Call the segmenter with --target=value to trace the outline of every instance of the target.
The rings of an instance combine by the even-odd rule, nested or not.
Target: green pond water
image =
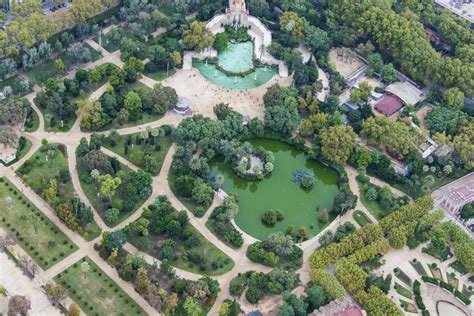
[[[239,205],[240,209],[235,219],[237,225],[244,231],[254,237],[262,240],[272,233],[280,231],[285,231],[290,224],[294,226],[295,231],[303,225],[307,227],[314,236],[333,220],[334,216],[330,213],[330,222],[323,224],[317,220],[319,214],[316,210],[316,206],[320,205],[320,210],[326,209],[330,211],[333,205],[333,200],[338,191],[337,183],[338,175],[336,171],[308,158],[304,153],[285,143],[276,140],[260,139],[250,140],[251,145],[263,147],[273,152],[275,157],[274,170],[264,179],[260,181],[249,181],[236,176],[229,165],[220,156],[213,159],[210,163],[212,175],[222,174],[225,179],[223,188],[226,193],[237,193],[239,197]],[[303,189],[299,183],[292,182],[293,170],[311,169],[314,173],[316,180],[312,190]],[[261,216],[267,209],[278,209],[284,211],[284,219],[271,227],[265,226],[261,221]]]
[[[278,73],[278,69],[261,67],[255,69],[255,71],[243,77],[237,76],[229,76],[217,69],[216,65],[209,64],[199,61],[193,61],[193,67],[199,70],[202,75],[209,81],[215,84],[226,88],[239,89],[250,89],[258,87],[269,81],[272,77]],[[225,51],[218,54],[218,60],[221,67],[227,71],[236,73],[245,72],[253,67],[253,42],[244,42],[242,43],[229,43],[228,47]]]

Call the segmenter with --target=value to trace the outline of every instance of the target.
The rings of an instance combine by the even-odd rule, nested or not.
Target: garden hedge
[[[454,287],[450,284],[447,283],[443,281],[440,281],[439,286],[440,284],[440,287],[447,290],[452,293],[454,292]]]
[[[454,295],[466,305],[470,305],[471,301],[468,297],[458,290],[455,290]]]
[[[417,280],[415,280],[413,287],[414,292],[415,296],[420,296],[420,285],[421,285],[419,281]]]
[[[433,277],[426,276],[422,276],[422,280],[426,283],[429,283],[433,285],[439,285],[439,280]]]
[[[415,301],[417,305],[420,309],[425,310],[426,308],[425,303],[424,305],[423,300],[421,296],[419,295],[415,295]]]

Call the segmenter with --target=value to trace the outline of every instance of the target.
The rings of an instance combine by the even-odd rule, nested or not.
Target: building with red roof
[[[381,100],[375,105],[375,109],[379,111],[381,113],[387,116],[391,116],[397,112],[404,106],[404,102],[398,97],[394,95],[387,93],[387,94],[383,96]]]

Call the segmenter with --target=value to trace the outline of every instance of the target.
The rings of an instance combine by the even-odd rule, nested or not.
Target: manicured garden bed
[[[394,288],[398,294],[399,294],[409,299],[412,299],[412,295],[411,291],[407,289],[401,285],[399,283],[395,282]]]
[[[454,289],[458,289],[459,284],[459,280],[456,277],[455,273],[446,273],[447,280],[450,285],[453,286]]]
[[[69,295],[82,310],[89,315],[147,315],[132,299],[128,294],[124,291],[99,268],[93,261],[88,258],[83,258],[56,276],[54,280],[65,287],[68,291]],[[88,262],[89,266],[89,270],[85,275],[82,271],[81,266],[82,262]]]
[[[462,275],[464,275],[468,273],[468,272],[464,265],[458,260],[455,261],[448,265]]]
[[[420,276],[426,275],[427,273],[425,269],[421,263],[415,257],[414,259],[410,261],[410,263],[412,266]]]
[[[406,273],[405,273],[398,267],[394,269],[394,273],[396,277],[402,281],[407,285],[411,287],[412,282],[411,280]]]
[[[415,305],[414,304],[401,299],[400,300],[400,305],[404,311],[411,313],[418,313],[418,310],[417,310]]]
[[[439,285],[439,280],[435,278],[427,276],[423,276],[422,279],[424,282],[432,285]]]
[[[376,219],[380,220],[382,217],[383,211],[379,204],[375,201],[370,201],[366,196],[365,192],[363,188],[364,186],[363,184],[359,182],[359,186],[361,194],[360,195],[360,200],[361,202],[366,208]]]
[[[423,252],[432,256],[440,260],[440,261],[444,261],[452,257],[454,255],[450,252],[449,248],[445,249],[437,249],[434,247],[430,245],[430,246],[422,248],[422,252]]]
[[[434,278],[435,278],[442,281],[443,279],[441,271],[437,266],[437,265],[433,263],[434,264],[430,264],[429,267],[430,271]]]
[[[363,211],[359,210],[355,210],[352,215],[353,219],[362,227],[363,227],[368,224],[372,223],[371,221],[366,215]]]
[[[473,295],[474,294],[474,290],[472,286],[469,286],[465,284],[463,284],[463,287],[462,292],[465,296],[469,297]]]
[[[14,236],[20,245],[36,262],[41,268],[46,269],[78,249],[67,236],[66,236],[40,211],[10,182],[5,178],[0,178],[0,226],[2,226]],[[8,206],[6,199],[12,197],[12,209]]]

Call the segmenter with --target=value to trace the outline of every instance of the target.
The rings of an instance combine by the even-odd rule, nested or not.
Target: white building
[[[442,187],[438,190],[433,193],[433,197],[435,201],[438,205],[454,215],[457,215],[460,210],[467,204],[474,201],[474,172],[469,174],[446,185]]]

